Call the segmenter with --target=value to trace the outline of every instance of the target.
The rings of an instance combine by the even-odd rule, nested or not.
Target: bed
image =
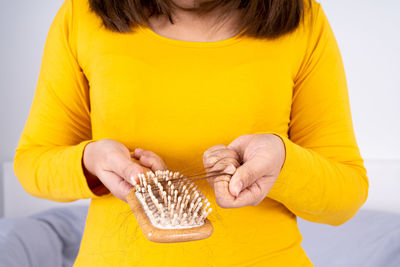
[[[298,224],[303,236],[303,247],[315,266],[332,267],[336,266],[345,267],[364,266],[362,267],[400,266],[400,196],[396,193],[400,187],[400,161],[368,161],[366,165],[369,173],[371,187],[369,200],[353,219],[340,227],[311,223],[298,218]],[[3,167],[5,218],[0,219],[0,267],[13,267],[36,266],[45,267],[72,266],[78,252],[88,207],[88,200],[70,204],[62,204],[36,199],[26,194],[19,185],[13,174],[11,163],[6,163]]]

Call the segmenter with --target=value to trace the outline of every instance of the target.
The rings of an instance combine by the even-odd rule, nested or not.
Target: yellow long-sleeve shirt
[[[368,182],[353,132],[345,76],[340,54],[333,34],[320,5],[314,2],[311,10],[307,8],[304,20],[296,31],[275,40],[264,40],[245,37],[207,43],[173,40],[160,36],[144,27],[128,34],[114,33],[103,28],[100,18],[90,11],[87,0],[66,0],[52,24],[46,45],[37,89],[31,111],[16,152],[15,171],[24,188],[33,195],[58,201],[70,201],[83,198],[92,198],[82,243],[75,266],[312,266],[301,246],[301,236],[296,225],[296,215],[311,221],[338,225],[352,217],[367,198]],[[153,151],[162,157],[171,170],[199,169],[202,165],[202,153],[213,145],[229,143],[239,136],[253,133],[275,133],[280,135],[286,147],[286,159],[282,170],[273,188],[259,205],[235,209],[222,209],[217,206],[213,192],[207,184],[200,185],[215,210],[209,217],[214,226],[214,234],[207,240],[173,244],[158,244],[149,242],[141,232],[127,204],[110,195],[98,197],[89,189],[82,168],[82,155],[85,145],[92,140],[107,138],[115,139],[131,149],[138,147]]]

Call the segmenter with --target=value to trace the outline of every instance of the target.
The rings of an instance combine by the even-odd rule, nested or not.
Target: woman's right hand
[[[122,144],[116,141],[108,139],[101,140],[89,143],[85,148],[83,155],[83,167],[84,167],[89,186],[96,184],[96,180],[101,182],[114,196],[126,202],[126,198],[132,187],[131,181],[134,179],[138,182],[137,174],[144,173],[144,167],[151,169],[152,171],[161,170],[166,170],[167,167],[162,159],[153,152],[140,149],[135,149],[133,155],[137,162],[132,160],[130,151]]]

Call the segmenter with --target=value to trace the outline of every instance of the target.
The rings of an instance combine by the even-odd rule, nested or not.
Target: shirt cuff
[[[259,132],[258,134],[272,134],[278,136],[282,141],[284,145],[285,149],[285,159],[283,165],[279,174],[274,184],[266,196],[279,202],[283,203],[286,193],[287,195],[288,186],[290,183],[290,179],[295,175],[296,163],[295,155],[296,153],[296,145],[287,137],[281,134],[272,132]]]

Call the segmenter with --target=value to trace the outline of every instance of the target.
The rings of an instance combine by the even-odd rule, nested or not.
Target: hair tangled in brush
[[[169,229],[173,229],[197,227],[203,225],[206,218],[212,210],[208,201],[191,180],[186,179],[178,172],[171,172],[167,170],[165,171],[148,172],[146,175],[142,174],[139,175],[139,184],[134,180],[131,181],[135,186],[136,192],[136,196],[139,200],[143,208],[153,225],[159,228]]]

